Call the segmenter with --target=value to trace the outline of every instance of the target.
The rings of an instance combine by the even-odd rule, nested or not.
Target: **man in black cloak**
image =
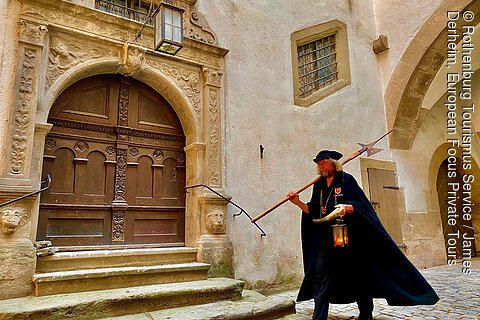
[[[372,319],[373,305],[373,298],[385,298],[389,305],[398,306],[425,305],[433,305],[440,299],[424,278],[399,249],[382,225],[369,201],[353,176],[344,172],[338,160],[343,156],[340,152],[328,150],[321,150],[313,161],[317,164],[317,169],[321,177],[314,185],[311,200],[307,203],[302,202],[294,192],[289,193],[289,200],[303,210],[301,227],[304,270],[305,275],[296,301],[315,299],[314,320],[327,320],[329,303],[351,303],[356,301],[360,312],[358,320]],[[336,221],[317,223],[312,221],[326,216],[336,208],[347,227],[349,242],[347,247],[334,247],[332,226]]]

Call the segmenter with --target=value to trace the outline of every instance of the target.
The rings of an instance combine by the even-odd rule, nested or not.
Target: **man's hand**
[[[299,195],[293,191],[290,191],[287,195],[287,196],[289,199],[289,201],[298,206],[302,203],[301,202],[299,198]]]
[[[338,216],[342,218],[344,217],[346,213],[350,213],[350,214],[354,212],[354,209],[352,205],[348,204],[339,204],[334,207],[340,209],[339,213],[338,211]]]

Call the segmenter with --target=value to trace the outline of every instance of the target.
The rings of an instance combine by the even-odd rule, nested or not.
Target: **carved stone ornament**
[[[22,42],[29,43],[41,46],[43,45],[43,40],[44,36],[48,31],[47,26],[29,21],[23,20],[20,21],[21,25],[20,38]]]
[[[209,180],[210,184],[219,185],[219,132],[220,128],[219,124],[218,103],[218,92],[215,90],[210,90],[209,117],[210,120],[209,125],[209,138],[208,142],[209,158]]]
[[[217,87],[221,87],[221,79],[223,74],[220,70],[209,68],[204,67],[203,69],[202,67],[202,72],[205,84],[212,85]]]
[[[72,39],[63,39],[55,37],[52,37],[50,47],[50,51],[48,55],[48,69],[46,77],[46,89],[50,88],[54,81],[60,77],[64,73],[71,68],[89,60],[110,57],[118,57],[118,51],[114,47],[110,49],[104,49],[98,46],[95,47],[87,44],[80,45],[79,42]]]
[[[133,157],[135,158],[136,157],[139,155],[139,150],[136,148],[130,148],[129,150],[129,154]]]
[[[188,31],[188,37],[192,39],[198,40],[210,44],[215,44],[217,43],[215,35],[211,29],[205,17],[201,14],[197,12],[193,11],[190,18],[190,27]]]
[[[214,211],[207,214],[206,219],[206,227],[208,231],[209,232],[213,234],[224,234],[226,230],[226,217],[224,212],[219,210],[214,210]]]
[[[125,76],[132,76],[136,74],[140,70],[145,59],[145,49],[139,47],[133,46],[127,43],[125,43],[122,50],[122,58],[119,72]]]
[[[191,101],[197,120],[199,120],[200,116],[200,100],[201,102],[200,94],[199,73],[191,70],[186,69],[176,66],[156,61],[151,60],[147,60],[147,63],[161,72],[167,77],[175,81],[175,82],[185,95]]]
[[[25,209],[16,207],[12,207],[10,208],[6,208],[0,211],[0,229],[3,233],[7,234],[11,234],[13,233],[28,222],[29,218]]]
[[[36,50],[32,48],[25,48],[24,51],[22,69],[19,81],[19,89],[18,96],[14,118],[15,127],[12,139],[11,168],[11,172],[15,174],[19,174],[23,172],[24,167],[25,155],[28,139],[28,130],[30,123],[31,100],[34,89],[33,83],[35,74],[36,58]]]

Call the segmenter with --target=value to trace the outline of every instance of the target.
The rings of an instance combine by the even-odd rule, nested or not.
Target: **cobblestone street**
[[[381,320],[393,319],[428,320],[440,319],[445,320],[468,319],[480,319],[480,257],[472,260],[471,275],[462,274],[461,269],[461,265],[453,266],[442,266],[421,270],[421,272],[436,291],[440,298],[439,302],[433,306],[423,306],[401,307],[389,306],[384,299],[374,299],[374,319]],[[343,305],[330,305],[329,319],[334,320],[339,320],[354,319],[358,314],[357,305],[355,303]],[[313,311],[313,300],[305,302],[297,303],[296,308],[298,316],[303,315],[305,320],[311,319]],[[290,291],[278,294],[279,296],[291,298],[295,301],[297,291]],[[303,317],[298,317],[299,320]]]

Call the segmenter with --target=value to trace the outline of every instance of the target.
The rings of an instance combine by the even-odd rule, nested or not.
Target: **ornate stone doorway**
[[[168,102],[157,92],[139,81],[117,75],[99,75],[80,80],[71,86],[58,97],[51,109],[48,120],[54,126],[46,139],[43,167],[43,177],[50,172],[53,180],[51,189],[41,197],[39,222],[37,240],[50,240],[54,245],[63,249],[107,248],[111,246],[183,246],[185,242],[185,137],[179,119]]]

